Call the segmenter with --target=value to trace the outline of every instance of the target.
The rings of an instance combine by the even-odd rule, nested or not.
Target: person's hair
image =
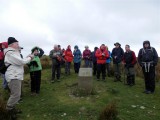
[[[106,50],[108,50],[108,46],[106,46]]]
[[[103,46],[105,46],[105,44],[100,45]]]
[[[130,47],[127,43],[126,47],[130,48]]]
[[[54,47],[58,47],[57,43],[56,45],[55,43]]]

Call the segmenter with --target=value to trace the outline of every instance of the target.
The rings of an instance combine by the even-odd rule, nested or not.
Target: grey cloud
[[[110,51],[114,47],[114,43],[119,41],[124,49],[125,44],[130,44],[132,49],[137,53],[142,46],[143,40],[147,39],[151,41],[151,45],[156,47],[156,49],[160,52],[158,41],[160,37],[160,4],[159,0],[82,0],[78,1],[70,0],[48,0],[44,2],[40,1],[35,1],[31,4],[27,1],[22,1],[18,4],[22,5],[25,10],[34,22],[36,22],[39,27],[37,28],[41,30],[36,32],[32,31],[25,31],[25,29],[21,28],[18,29],[15,27],[7,25],[3,19],[3,31],[1,34],[4,38],[13,35],[17,37],[21,40],[21,44],[26,47],[26,51],[30,52],[31,47],[36,46],[34,45],[42,46],[47,55],[52,48],[54,44],[61,44],[64,49],[67,45],[71,45],[73,50],[74,45],[78,45],[83,52],[85,45],[89,45],[92,50],[95,46],[99,46],[103,43],[110,47]],[[9,5],[4,2],[4,8],[0,6],[0,12],[5,13],[3,12],[12,4],[11,1]],[[2,31],[1,27],[0,31]]]

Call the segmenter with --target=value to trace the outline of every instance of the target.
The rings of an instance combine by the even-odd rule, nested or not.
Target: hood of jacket
[[[4,44],[5,48],[8,48],[8,43],[7,42],[3,42],[1,43],[0,44],[0,49],[2,48],[2,44],[3,46]]]
[[[149,48],[150,46],[150,42],[147,40],[143,42],[143,48],[145,48],[145,44],[149,44]]]
[[[32,53],[36,50],[40,51],[39,50],[39,47],[36,46],[31,49],[31,53]]]
[[[76,45],[73,47],[76,49],[78,49],[78,46]]]
[[[71,50],[70,47],[72,46],[68,45],[66,50],[70,51]]]

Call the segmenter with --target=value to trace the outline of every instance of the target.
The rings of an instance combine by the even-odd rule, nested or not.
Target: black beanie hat
[[[8,45],[9,45],[15,42],[19,42],[13,37],[9,37],[8,40]]]

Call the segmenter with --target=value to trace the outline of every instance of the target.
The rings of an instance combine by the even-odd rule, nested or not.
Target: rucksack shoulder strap
[[[10,50],[6,51],[7,52],[3,55],[5,56],[9,51],[13,51],[14,50]]]
[[[151,51],[153,52],[153,47],[151,47]]]
[[[143,47],[142,52],[142,54],[145,53],[145,49]]]

